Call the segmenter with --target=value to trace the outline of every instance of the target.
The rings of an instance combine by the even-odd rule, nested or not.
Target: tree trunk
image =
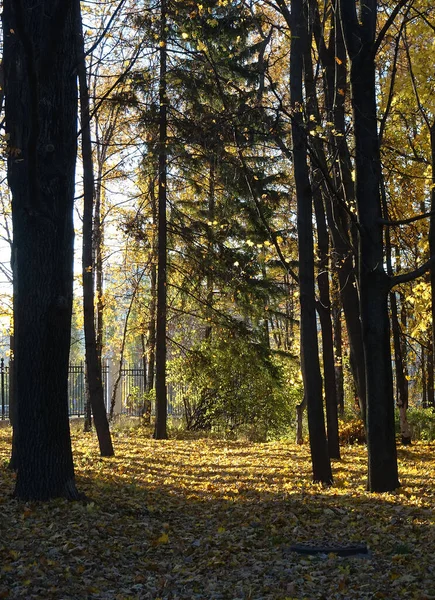
[[[422,389],[422,408],[428,408],[427,397],[427,390],[426,367],[426,358],[425,347],[421,344],[421,367]]]
[[[434,370],[433,349],[432,336],[428,341],[428,345],[426,355],[426,362],[427,384],[426,388],[427,398],[427,407],[434,407]]]
[[[301,320],[301,341],[302,371],[307,405],[311,455],[313,470],[313,481],[332,484],[332,475],[325,429],[322,396],[322,383],[320,371],[315,302],[314,261],[314,252],[312,218],[312,192],[308,173],[306,132],[301,109],[303,105],[302,80],[302,69],[304,52],[307,41],[307,19],[302,0],[292,0],[291,4],[292,30],[290,68],[290,85],[291,103],[293,111],[292,130],[294,167],[297,201],[297,219]]]
[[[103,254],[104,232],[103,222],[101,217],[101,213],[103,208],[105,192],[101,181],[103,173],[102,165],[98,166],[98,182],[96,187],[93,236],[93,241],[95,261],[95,281],[96,305],[96,343],[98,359],[102,364],[103,346],[104,322],[104,291],[103,287],[104,283],[103,276]]]
[[[411,429],[407,418],[408,400],[408,392],[407,381],[405,375],[405,367],[402,352],[402,346],[400,325],[398,317],[398,312],[396,295],[393,290],[390,294],[391,317],[393,337],[396,378],[396,404],[399,411],[400,422],[401,440],[402,444],[407,445],[411,444]]]
[[[156,278],[157,280],[156,264],[151,264],[150,283],[150,292],[151,296],[149,308],[149,320],[148,327],[147,346],[148,368],[147,387],[146,389],[149,393],[154,387],[155,381],[155,359],[156,337]]]
[[[322,348],[324,383],[327,426],[327,433],[329,454],[331,458],[340,459],[338,427],[338,407],[336,389],[335,367],[330,295],[329,286],[329,242],[323,203],[319,188],[314,195],[314,203],[316,218],[319,262],[317,279],[319,294],[319,299],[317,303],[317,311],[320,319],[322,340]]]
[[[317,283],[319,294],[319,300],[317,304],[317,312],[320,318],[322,341],[322,349],[324,384],[327,424],[327,433],[329,453],[330,457],[340,459],[338,432],[338,420],[333,343],[329,281],[329,235],[327,229],[322,193],[323,176],[320,169],[311,164],[313,187],[314,191],[312,193],[316,218],[318,254],[319,258],[318,268]],[[304,51],[304,73],[307,113],[315,117],[315,123],[320,121],[316,90],[311,53],[311,36],[309,36]],[[326,167],[325,155],[322,141],[314,136],[312,143],[318,160]]]
[[[431,341],[431,351],[428,355],[427,365],[428,367],[428,403],[430,407],[435,407],[434,386],[434,375],[433,371],[434,365],[433,353],[435,346],[435,266],[432,264],[430,271],[431,301],[432,330]],[[435,256],[435,168],[435,121],[430,128],[431,156],[432,177],[431,198],[431,203],[430,208],[431,212],[429,228],[429,249],[431,258]]]
[[[332,283],[332,314],[334,345],[335,366],[337,397],[337,403],[340,416],[344,417],[344,387],[343,364],[342,332],[341,315],[341,307],[340,303],[339,292],[336,279],[337,275],[333,272]]]
[[[366,390],[364,356],[358,292],[356,278],[352,245],[352,234],[350,220],[344,208],[343,203],[350,207],[355,199],[355,187],[352,178],[352,166],[346,131],[345,103],[348,73],[346,51],[339,16],[338,2],[335,2],[336,8],[334,16],[335,44],[325,71],[325,80],[331,117],[334,124],[334,129],[342,135],[332,137],[331,141],[335,149],[338,160],[335,164],[334,172],[337,184],[337,189],[342,191],[342,197],[332,205],[332,200],[327,205],[327,216],[338,273],[340,294],[349,340],[351,369],[360,408],[362,420],[366,424]]]
[[[16,451],[16,432],[15,428],[16,414],[15,380],[14,357],[14,336],[13,333],[10,337],[10,349],[9,372],[9,419],[10,423],[13,428],[12,444],[12,448],[10,460],[8,466],[9,470],[16,470],[17,466]],[[12,260],[11,262],[13,266]]]
[[[380,156],[377,123],[374,43],[376,30],[377,0],[369,0],[362,6],[360,18],[356,12],[356,6],[346,0],[341,0],[340,7],[347,48],[351,61],[351,79],[355,145],[356,194],[359,228],[359,283],[361,316],[366,373],[368,464],[368,490],[375,492],[393,491],[399,486],[395,437],[394,405],[388,309],[387,301],[390,284],[389,279],[383,268],[384,253],[380,188]]]
[[[212,334],[212,327],[211,323],[212,317],[213,295],[214,280],[211,265],[212,257],[208,269],[206,285],[207,292],[206,303],[206,315],[207,323],[204,336],[208,340]],[[209,173],[208,211],[208,219],[210,223],[213,223],[215,216],[215,155],[210,156]],[[207,246],[210,258],[213,256],[213,225],[210,225],[209,234],[207,242]]]
[[[331,25],[328,43],[325,39],[321,25],[317,0],[307,0],[310,7],[311,29],[316,42],[320,60],[324,69],[324,96],[328,120],[333,122],[335,131],[340,132],[340,136],[330,135],[330,144],[334,149],[334,160],[331,171],[335,179],[335,192],[328,191],[325,195],[326,212],[332,243],[332,250],[340,280],[340,292],[349,340],[352,370],[362,417],[365,423],[365,375],[358,293],[355,283],[350,223],[344,204],[350,206],[355,197],[350,154],[346,138],[345,107],[347,72],[346,52],[338,12],[338,0],[334,0],[331,15]],[[311,48],[307,48],[305,58],[307,108],[308,112],[316,117],[316,121],[320,123],[315,82],[313,75]],[[325,173],[329,171],[322,141],[314,135],[311,142],[317,168],[322,167],[319,185],[323,182]]]
[[[121,380],[125,348],[127,339],[128,325],[134,302],[140,286],[140,284],[145,273],[145,268],[140,274],[136,283],[135,283],[130,301],[125,318],[120,352],[118,372],[115,380],[113,386],[110,406],[109,417],[111,421],[114,416],[114,412],[119,384]]]
[[[166,0],[161,0],[160,47],[159,100],[159,167],[158,190],[158,252],[157,287],[157,314],[156,337],[156,415],[154,435],[155,439],[167,439],[167,400],[166,377],[166,335],[167,301],[167,220],[166,212],[167,204],[167,106],[168,101],[166,88],[167,40],[167,27]]]
[[[403,362],[404,374],[404,397],[406,398],[406,402],[407,408],[409,405],[409,398],[408,355],[408,350],[406,337],[407,325],[407,309],[405,301],[405,297],[403,293],[399,292],[399,296],[401,307],[400,315],[401,325],[401,334],[400,338],[401,348]],[[396,258],[397,261],[397,255]]]
[[[99,443],[100,452],[101,456],[113,456],[114,452],[105,405],[102,377],[101,357],[98,352],[95,325],[94,288],[93,239],[93,219],[94,197],[95,192],[90,124],[89,97],[86,76],[86,69],[81,14],[77,20],[79,44],[78,55],[78,72],[80,88],[81,126],[83,170],[83,186],[84,190],[83,211],[83,242],[82,265],[85,350],[87,386],[89,393],[89,399]]]
[[[306,395],[304,394],[303,400],[300,404],[296,405],[296,442],[299,446],[303,444],[303,414],[306,407]]]
[[[76,0],[54,0],[48,4],[38,3],[28,0],[4,0],[3,5],[3,22],[6,129],[8,137],[8,180],[12,194],[14,273],[14,331],[15,343],[14,366],[15,371],[14,384],[17,409],[15,427],[17,477],[14,496],[22,500],[45,500],[61,496],[73,499],[81,498],[75,484],[68,416],[68,370],[73,290],[73,209],[77,145]]]
[[[142,408],[142,418],[144,423],[149,425],[151,421],[151,415],[152,407],[151,402],[149,396],[145,394],[148,390],[148,384],[147,369],[148,365],[147,360],[147,355],[145,335],[142,332],[141,337],[142,355],[143,375],[144,373],[143,382],[143,388],[145,392],[144,400]]]
[[[152,229],[151,252],[152,254],[150,272],[150,291],[149,318],[147,330],[147,343],[146,347],[147,351],[148,368],[146,392],[150,392],[154,388],[155,382],[155,360],[156,338],[156,311],[157,289],[157,270],[156,266],[157,256],[157,208],[155,194],[155,188],[154,179],[152,179],[149,184],[153,229]]]
[[[90,397],[88,381],[86,369],[85,365],[85,394],[84,417],[84,421],[83,432],[88,433],[92,431],[92,411]]]
[[[396,405],[399,410],[401,437],[402,444],[407,445],[411,444],[411,429],[409,425],[407,417],[408,401],[408,388],[405,373],[405,363],[402,351],[403,347],[401,335],[396,294],[393,289],[390,293],[391,324],[393,336],[396,382]],[[388,275],[393,277],[393,267],[391,237],[388,228],[385,234],[386,263]],[[381,177],[381,189],[384,218],[389,220],[389,214],[384,183]],[[396,254],[396,265],[400,269],[400,259]]]

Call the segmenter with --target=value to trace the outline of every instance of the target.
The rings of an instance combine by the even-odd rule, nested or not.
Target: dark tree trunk
[[[311,455],[313,468],[313,480],[327,484],[332,483],[332,475],[325,429],[322,396],[322,384],[319,361],[315,302],[314,253],[312,217],[312,193],[309,177],[307,158],[307,140],[301,109],[303,105],[302,78],[303,57],[307,40],[307,17],[302,0],[291,0],[292,31],[290,68],[290,83],[291,103],[294,113],[292,128],[294,167],[297,201],[297,217],[301,321],[301,341],[302,369],[307,405]]]
[[[86,369],[85,365],[85,394],[84,417],[84,423],[83,432],[88,433],[92,431],[92,411],[90,397],[88,381]]]
[[[146,343],[145,335],[142,332],[141,337],[142,357],[143,375],[143,388],[146,394],[148,390],[148,378],[147,376],[148,370]],[[142,418],[144,423],[149,425],[151,421],[151,415],[152,405],[149,396],[145,394],[142,409]]]
[[[16,401],[14,388],[15,384],[14,367],[14,335],[10,335],[10,349],[9,372],[9,421],[13,428],[12,445],[11,457],[9,463],[8,468],[15,471],[17,467],[16,454],[16,438],[15,431],[16,409]]]
[[[326,211],[332,244],[332,249],[339,276],[343,308],[349,340],[352,370],[362,417],[365,423],[365,376],[362,337],[359,309],[359,300],[355,280],[351,239],[350,221],[344,207],[345,202],[349,206],[354,200],[354,185],[352,179],[352,168],[350,154],[345,134],[345,107],[347,72],[346,52],[338,14],[338,0],[334,0],[334,8],[331,12],[331,26],[329,40],[327,44],[323,33],[317,0],[308,0],[310,7],[312,33],[316,41],[320,60],[324,69],[324,78],[325,100],[328,120],[334,122],[334,129],[342,135],[332,135],[330,139],[331,146],[335,147],[332,173],[335,178],[335,188],[336,192],[325,194]],[[306,50],[305,65],[307,92],[307,108],[310,114],[318,115],[317,103],[310,48]],[[317,167],[322,166],[321,179],[329,171],[322,141],[315,136],[312,141]]]
[[[349,339],[351,369],[353,377],[362,419],[366,424],[366,394],[364,352],[363,347],[359,303],[359,297],[357,288],[352,245],[352,235],[349,217],[344,208],[343,203],[350,207],[355,199],[355,189],[352,177],[352,164],[346,135],[345,104],[347,81],[347,60],[341,25],[338,19],[338,2],[334,14],[334,48],[329,53],[325,79],[329,107],[335,130],[343,135],[332,137],[332,141],[338,160],[335,164],[334,172],[338,189],[342,191],[342,197],[335,202],[333,208],[331,203],[327,204],[327,214],[337,268],[341,300]]]
[[[151,295],[149,309],[149,321],[148,325],[147,348],[148,365],[147,392],[150,392],[154,387],[155,381],[155,359],[156,337],[156,281],[157,277],[156,268],[156,264],[151,264],[150,283],[150,293]]]
[[[303,399],[300,404],[296,405],[296,442],[299,446],[303,444],[303,414],[306,407],[306,397],[305,393]]]
[[[143,380],[143,388],[146,392],[148,386],[147,379],[147,365],[146,344],[146,339],[144,333],[141,333],[140,337],[142,354],[142,358]]]
[[[157,270],[156,266],[157,256],[157,207],[155,193],[155,184],[153,178],[149,185],[153,228],[152,232],[151,251],[152,254],[150,272],[150,291],[149,318],[147,330],[147,343],[146,347],[148,364],[148,371],[146,392],[150,392],[154,388],[155,382],[155,361],[156,339],[156,312],[157,290]]]
[[[95,204],[93,234],[93,242],[95,262],[95,282],[96,304],[96,343],[98,359],[102,365],[104,324],[104,307],[103,254],[104,232],[103,221],[101,215],[103,207],[104,195],[105,194],[102,182],[103,170],[103,163],[98,166],[98,179],[95,196]]]
[[[333,329],[334,345],[335,367],[336,380],[337,398],[337,404],[340,416],[344,417],[344,386],[343,363],[342,331],[341,314],[341,307],[340,303],[339,292],[336,279],[337,277],[336,273],[333,273],[332,282],[332,315]]]
[[[319,294],[319,299],[317,303],[317,310],[320,319],[322,339],[322,350],[327,427],[328,446],[330,457],[336,459],[340,458],[338,427],[338,407],[336,391],[335,364],[334,355],[333,334],[329,285],[329,242],[324,211],[323,201],[318,189],[314,197],[314,204],[316,217],[319,261],[317,279]]]
[[[15,394],[17,406],[15,426],[17,479],[14,496],[23,500],[44,500],[61,496],[73,499],[80,497],[75,484],[68,416],[68,368],[73,290],[73,207],[77,145],[76,0],[56,0],[46,4],[25,0],[5,0],[3,4],[3,22],[6,128],[9,139],[8,180],[12,194],[14,277]]]
[[[407,381],[405,375],[405,366],[402,353],[401,331],[399,321],[396,295],[393,290],[390,294],[391,318],[393,337],[395,362],[396,382],[396,404],[399,411],[399,415],[401,436],[401,440],[402,444],[407,445],[411,444],[411,429],[409,425],[407,417],[408,401],[408,392]]]
[[[421,345],[421,368],[422,390],[422,408],[428,408],[427,395],[427,390],[426,367],[426,356],[425,349],[423,345]]]
[[[286,273],[284,276],[284,283],[286,291],[285,309],[286,309],[285,327],[284,344],[284,349],[288,351],[292,347],[294,334],[294,328],[293,326],[295,318],[294,302],[293,297],[293,287],[292,283],[288,274]]]
[[[375,492],[392,491],[399,486],[395,437],[394,405],[388,308],[389,278],[383,268],[384,252],[380,187],[380,156],[377,126],[375,66],[375,38],[377,14],[377,0],[368,0],[361,8],[361,15],[357,16],[355,3],[341,0],[340,7],[347,48],[351,61],[351,79],[355,145],[356,189],[359,229],[359,288],[366,375],[367,407],[368,471],[368,490]]]
[[[408,365],[408,350],[406,337],[407,325],[407,309],[405,301],[405,297],[403,293],[399,292],[399,296],[401,309],[400,311],[401,329],[401,333],[400,340],[404,371],[404,398],[406,398],[406,406],[409,407],[409,388]],[[398,262],[398,250],[396,258]]]
[[[156,335],[156,415],[154,435],[155,439],[167,439],[167,400],[166,377],[166,332],[167,310],[167,218],[166,214],[167,202],[167,92],[166,76],[167,54],[166,44],[167,40],[167,28],[166,0],[161,0],[160,47],[159,100],[159,166],[158,189],[158,258],[157,281],[157,312]]]
[[[409,425],[407,417],[408,401],[408,389],[406,377],[406,368],[404,358],[402,352],[403,348],[401,331],[399,319],[396,293],[392,290],[389,295],[390,299],[391,325],[393,336],[394,357],[395,361],[396,391],[396,405],[399,411],[399,418],[402,444],[407,445],[411,444],[411,429]],[[393,273],[392,250],[390,231],[386,229],[385,236],[386,262],[388,275],[392,277]],[[384,218],[389,220],[389,214],[384,183],[381,178],[381,189]],[[400,261],[396,255],[396,263],[399,268]]]
[[[435,406],[434,389],[434,377],[433,370],[434,366],[433,353],[435,346],[435,267],[433,264],[430,270],[431,302],[432,329],[431,342],[431,352],[428,356],[427,364],[428,368],[428,402],[431,407]],[[431,212],[429,228],[429,249],[431,258],[435,256],[435,169],[435,122],[430,128],[431,156],[432,177],[431,200],[430,208]]]
[[[318,270],[317,283],[319,294],[319,300],[317,304],[317,310],[320,320],[322,340],[322,349],[324,384],[327,424],[327,433],[329,453],[330,457],[340,459],[338,432],[338,420],[333,343],[329,281],[329,235],[327,229],[322,193],[323,176],[320,169],[312,165],[313,197],[317,228],[318,262]],[[320,121],[311,54],[311,40],[309,35],[304,51],[304,73],[307,113],[315,117],[315,123]],[[326,167],[325,155],[322,141],[314,136],[312,143],[318,161]]]
[[[80,10],[80,2],[77,0],[79,16],[77,23],[79,44],[78,55],[78,70],[80,89],[81,128],[83,169],[83,186],[84,190],[83,211],[83,238],[82,261],[83,297],[85,348],[86,370],[87,385],[94,423],[98,438],[101,456],[113,456],[114,453],[104,399],[102,376],[101,356],[98,351],[95,324],[94,291],[93,231],[94,187],[94,178],[90,123],[89,96],[86,77],[86,69],[82,25]]]
[[[428,346],[426,354],[426,362],[427,384],[426,388],[427,398],[427,407],[434,407],[434,367],[433,352],[433,348],[432,337],[428,341]]]
[[[211,323],[212,319],[213,293],[214,280],[211,265],[212,258],[211,258],[208,272],[206,285],[207,291],[206,304],[207,302],[206,311],[207,323],[204,336],[208,340],[212,334],[212,327]],[[209,174],[208,212],[208,218],[209,222],[213,223],[215,216],[215,157],[212,155],[210,159]],[[213,256],[213,226],[210,226],[208,241],[208,246],[209,256]]]

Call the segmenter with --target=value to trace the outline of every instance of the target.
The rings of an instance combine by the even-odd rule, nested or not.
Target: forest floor
[[[262,444],[209,440],[155,441],[142,434],[117,433],[114,438],[116,458],[99,459],[95,435],[73,432],[73,440],[77,485],[90,498],[89,504],[71,503],[61,500],[38,504],[18,502],[10,498],[15,476],[6,468],[10,450],[11,429],[0,429],[0,599],[117,599],[254,600],[325,599],[435,599],[435,533],[433,512],[435,497],[435,444],[416,444],[399,451],[401,487],[395,494],[372,494],[365,492],[366,450],[364,446],[343,447],[342,460],[333,462],[335,485],[327,490],[310,483],[309,448],[281,442]],[[293,543],[368,543],[369,555],[342,558],[333,553],[310,556],[301,555],[289,550]]]

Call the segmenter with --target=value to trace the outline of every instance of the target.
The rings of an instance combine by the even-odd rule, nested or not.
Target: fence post
[[[6,419],[5,418],[5,390],[4,369],[4,358],[1,358],[0,362],[0,366],[1,388],[1,392],[2,414],[2,420]]]

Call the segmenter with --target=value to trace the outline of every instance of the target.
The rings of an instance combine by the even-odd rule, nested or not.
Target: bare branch
[[[414,280],[421,276],[430,270],[435,263],[435,256],[432,256],[431,258],[418,268],[412,271],[395,276],[390,278],[390,289],[400,284],[409,282]]]
[[[374,53],[375,55],[386,34],[388,30],[391,26],[393,24],[394,20],[402,8],[407,4],[408,0],[401,0],[395,7],[388,18],[383,27],[379,33],[374,45]],[[414,1],[412,0],[407,10],[408,13]]]
[[[400,220],[394,220],[380,219],[380,223],[388,227],[394,227],[409,224],[428,217],[435,216],[435,211],[430,211],[425,213],[424,213],[408,218]]]

